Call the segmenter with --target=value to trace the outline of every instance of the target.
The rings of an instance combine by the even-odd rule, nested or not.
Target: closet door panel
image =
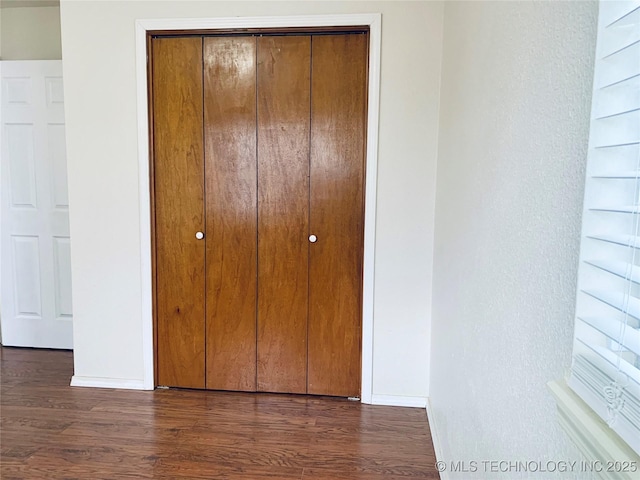
[[[259,391],[305,393],[307,381],[308,246],[308,209],[310,73],[310,36],[265,36],[258,38],[258,298],[258,333],[257,374]]]
[[[313,68],[312,72],[310,179],[310,232],[317,236],[317,242],[310,245],[309,345],[308,393],[342,396],[360,396],[361,368],[362,265],[363,251],[365,135],[368,39],[366,34],[339,35],[314,36],[312,43]]]
[[[205,388],[204,309],[205,273],[204,265],[205,253],[204,242],[195,238],[196,231],[204,231],[204,168],[202,126],[203,111],[202,106],[203,89],[202,82],[202,38],[153,38],[153,78],[152,93],[155,214],[157,352],[158,383],[162,385],[195,388]]]
[[[205,119],[206,207],[206,317],[207,389],[255,391],[256,385],[257,194],[256,132],[256,37],[210,37],[204,39]]]

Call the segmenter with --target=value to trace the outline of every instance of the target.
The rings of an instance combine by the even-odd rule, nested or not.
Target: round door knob
[[[311,243],[315,243],[317,240],[317,236],[315,235],[311,235],[309,236],[309,240]]]
[[[199,231],[195,234],[196,239],[200,240],[204,238],[204,233]]]

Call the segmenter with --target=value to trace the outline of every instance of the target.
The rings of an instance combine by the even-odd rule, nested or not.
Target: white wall
[[[428,395],[430,309],[433,221],[435,202],[435,176],[443,4],[432,2],[131,2],[77,2],[61,1],[68,154],[74,313],[75,375],[86,377],[139,380],[143,379],[140,268],[140,224],[137,151],[134,22],[137,18],[242,16],[382,12],[382,47],[381,112],[379,151],[374,344],[374,394],[422,397]]]
[[[432,347],[430,396],[444,461],[469,460],[577,460],[581,459],[557,424],[554,403],[544,384],[564,376],[570,364],[577,267],[597,11],[596,2],[447,2],[445,9],[444,41],[435,234]],[[480,471],[476,478],[520,478],[528,474],[493,474]],[[529,478],[547,478],[538,472]],[[583,472],[575,478],[588,478]]]
[[[10,7],[1,9],[0,34],[1,41],[0,59],[5,60],[57,60],[62,58],[60,24],[60,8],[55,6],[47,6],[43,7]]]

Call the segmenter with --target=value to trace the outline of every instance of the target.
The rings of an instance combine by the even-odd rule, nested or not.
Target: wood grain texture
[[[310,233],[317,235],[318,241],[310,245],[308,393],[342,396],[359,396],[361,375],[362,287],[362,275],[364,232],[364,181],[368,38],[366,34],[313,36],[312,45],[313,67],[312,71],[310,179]]]
[[[212,37],[204,39],[205,115],[206,215],[206,274],[207,278],[206,309],[207,322],[206,337],[207,389],[256,391],[256,299],[257,277],[257,169],[256,144],[256,37]]]
[[[195,238],[195,232],[204,230],[204,175],[203,130],[202,38],[156,38],[152,40],[153,72],[154,189],[155,207],[156,289],[155,293],[158,336],[157,344],[158,384],[163,385],[197,388],[205,388],[205,350],[204,346],[205,320],[204,300],[205,286],[205,243]]]
[[[147,101],[149,128],[148,148],[149,150],[149,167],[150,221],[150,231],[151,235],[150,242],[151,251],[152,291],[153,342],[153,355],[154,385],[158,385],[158,378],[157,333],[157,298],[156,253],[155,195],[154,151],[153,118],[153,55],[152,36],[147,35],[146,40],[147,55],[148,59],[147,66]]]
[[[84,479],[255,479],[378,480],[439,479],[434,467],[435,457],[424,409],[372,406],[342,399],[278,394],[256,394],[185,390],[134,391],[68,387],[73,370],[72,352],[11,348],[0,348],[1,423],[0,436],[0,479]]]
[[[258,390],[297,393],[306,393],[307,377],[308,232],[309,118],[310,92],[310,36],[265,36],[258,38],[258,298],[258,361],[257,366]]]

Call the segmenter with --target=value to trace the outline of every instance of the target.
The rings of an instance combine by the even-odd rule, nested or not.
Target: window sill
[[[595,467],[593,471],[602,479],[609,479],[634,480],[638,478],[638,471],[640,471],[640,457],[623,441],[589,408],[585,402],[581,399],[568,387],[564,381],[554,381],[547,384],[556,401],[559,423],[575,444],[584,457],[587,463]],[[620,471],[620,465],[610,465],[615,462],[627,462],[627,471]],[[606,470],[608,466],[612,467],[610,472]]]

